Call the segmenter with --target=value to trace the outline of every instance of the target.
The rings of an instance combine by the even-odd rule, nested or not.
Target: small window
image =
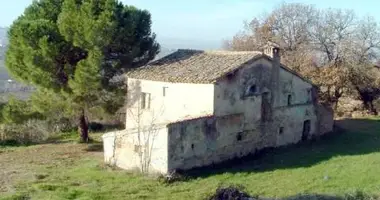
[[[255,94],[257,91],[257,86],[255,85],[251,85],[249,89],[249,91],[251,94]]]
[[[144,109],[149,109],[150,107],[150,97],[151,99],[150,95],[151,97],[150,93],[142,93],[141,96],[141,108]]]
[[[257,86],[255,85],[251,85],[251,87],[250,85],[248,89],[247,87],[246,96],[251,96],[256,94],[258,90]]]
[[[279,130],[279,135],[282,135],[284,132],[284,127],[280,127]]]
[[[194,149],[194,144],[191,144],[191,149]]]
[[[292,105],[292,95],[288,95],[288,100],[287,98],[288,106],[291,105]]]
[[[165,98],[167,90],[168,87],[163,87],[163,95]]]
[[[311,102],[312,97],[311,94],[311,89],[307,89],[307,101],[310,102]]]
[[[236,137],[237,141],[241,141],[242,139],[242,132],[239,132]]]

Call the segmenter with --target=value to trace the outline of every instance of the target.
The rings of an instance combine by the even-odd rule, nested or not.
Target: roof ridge
[[[259,54],[263,53],[260,51],[239,51],[223,50],[208,50],[203,52],[210,54],[215,54],[232,55],[239,55],[254,54],[256,55]]]
[[[206,52],[204,50],[192,49],[177,49],[176,53],[177,52],[200,52],[198,53]]]
[[[190,49],[177,49],[177,52],[190,52],[207,53],[222,53],[239,54],[245,54],[256,53],[254,54],[262,53],[261,51],[241,50],[237,51],[233,50],[223,50],[219,49],[213,50],[206,50],[192,49],[188,48]]]

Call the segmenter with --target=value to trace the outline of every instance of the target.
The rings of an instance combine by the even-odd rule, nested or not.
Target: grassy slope
[[[193,178],[187,181],[166,185],[156,180],[119,170],[112,170],[102,165],[102,151],[88,151],[87,145],[69,143],[53,144],[25,147],[0,148],[0,169],[4,170],[4,175],[0,177],[0,185],[7,185],[0,188],[0,200],[2,193],[9,196],[3,198],[14,199],[18,196],[26,196],[35,199],[192,199],[201,199],[213,192],[221,184],[239,184],[245,186],[247,191],[251,194],[270,197],[281,197],[290,196],[300,193],[309,193],[339,195],[357,190],[375,194],[380,190],[380,121],[376,120],[362,119],[364,120],[343,120],[338,123],[351,131],[335,135],[314,142],[276,150],[265,154],[254,160],[247,159],[238,164],[228,165],[212,170],[192,171]],[[18,195],[13,195],[8,191],[14,191]]]

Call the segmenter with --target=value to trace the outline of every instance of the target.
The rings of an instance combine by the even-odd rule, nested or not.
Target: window
[[[280,127],[279,130],[279,135],[282,135],[284,132],[284,127]]]
[[[288,106],[292,104],[292,95],[288,95],[288,101],[287,99],[288,105]]]
[[[251,85],[249,89],[249,93],[254,94],[257,92],[257,86],[255,85]]]
[[[309,120],[305,120],[303,124],[302,140],[303,141],[307,140],[309,137],[311,129],[311,121]]]
[[[256,85],[254,84],[250,86],[249,86],[246,91],[246,96],[252,96],[256,94],[257,94],[258,89]]]
[[[168,87],[163,87],[163,95],[165,98],[167,90]]]
[[[239,132],[236,137],[237,141],[241,141],[242,139],[242,132]]]
[[[142,93],[141,96],[141,108],[144,109],[149,109],[150,107],[150,95],[151,97],[150,93]]]
[[[311,94],[311,89],[307,89],[307,102],[311,102],[312,97]]]

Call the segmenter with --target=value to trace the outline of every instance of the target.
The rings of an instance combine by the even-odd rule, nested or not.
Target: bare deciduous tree
[[[373,64],[379,58],[380,36],[379,24],[372,17],[358,18],[353,11],[337,9],[318,10],[314,6],[300,3],[284,3],[277,7],[270,14],[265,14],[260,18],[255,18],[249,23],[245,23],[244,29],[235,36],[229,41],[225,41],[225,48],[232,50],[260,50],[267,41],[277,42],[282,48],[282,62],[294,70],[309,78],[322,88],[322,96],[324,100],[332,104],[337,108],[339,100],[343,95],[345,91],[355,90],[365,106],[369,100],[377,98],[374,92],[377,86],[376,82],[378,73],[367,73],[370,68],[372,72]],[[370,109],[371,103],[365,108]]]
[[[138,155],[140,168],[141,172],[145,174],[148,173],[151,167],[152,156],[154,149],[155,142],[160,129],[162,128],[159,122],[159,117],[161,117],[164,111],[164,107],[163,103],[159,108],[154,108],[144,109],[142,103],[142,99],[140,83],[138,80],[134,84],[130,84],[128,90],[126,106],[127,112],[127,118],[128,122],[126,125],[127,129],[123,132],[119,132],[119,133],[115,135],[113,143],[114,148],[113,151],[113,158],[117,160],[116,155],[117,146],[122,146],[121,143],[126,139],[131,139],[134,146],[134,152]],[[128,127],[128,123],[130,122],[130,127]],[[154,99],[150,99],[150,101],[154,101]]]
[[[137,102],[137,108],[127,108],[129,109],[127,113],[129,113],[127,120],[133,120],[136,126],[135,129],[130,133],[136,135],[137,139],[134,143],[138,143],[135,147],[135,152],[139,155],[140,167],[142,173],[148,173],[150,169],[151,165],[152,156],[153,150],[155,143],[156,138],[161,128],[158,122],[158,118],[162,115],[164,109],[163,105],[159,110],[149,109],[148,113],[144,113],[144,111],[141,106],[141,103]]]

